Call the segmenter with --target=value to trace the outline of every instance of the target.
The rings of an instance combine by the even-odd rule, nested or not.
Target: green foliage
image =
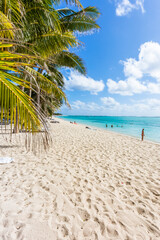
[[[21,57],[23,56],[20,55],[11,53],[7,51],[3,51],[2,48],[4,44],[0,43],[0,95],[1,117],[1,122],[3,122],[3,118],[4,118],[6,123],[10,122],[16,124],[16,115],[18,115],[18,125],[24,126],[27,131],[37,131],[41,126],[41,122],[40,113],[37,112],[32,100],[27,94],[20,90],[19,86],[22,86],[26,88],[29,88],[29,82],[22,79],[14,75],[15,73],[20,74],[19,66],[23,66],[23,63],[20,63],[15,60],[22,58]],[[6,47],[10,47],[13,45],[7,44],[9,45],[5,44],[5,48]],[[12,123],[11,125],[11,131],[12,129]]]
[[[69,106],[64,90],[64,79],[60,68],[72,68],[78,71],[82,74],[86,74],[86,70],[83,61],[75,54],[70,52],[70,49],[81,45],[82,44],[77,37],[77,32],[83,33],[100,27],[96,24],[96,20],[99,15],[99,11],[94,7],[83,8],[81,4],[78,0],[65,0],[65,4],[74,4],[78,10],[74,11],[68,8],[60,9],[53,8],[59,5],[61,0],[2,0],[0,3],[0,97],[1,121],[5,118],[5,122],[11,121],[16,126],[25,128],[25,130],[33,132],[38,131],[43,127],[47,132],[45,116],[52,114],[65,102]]]

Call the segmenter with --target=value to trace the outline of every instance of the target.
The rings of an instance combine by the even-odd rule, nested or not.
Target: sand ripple
[[[25,149],[17,145],[10,147],[3,140],[0,149],[0,156],[12,156],[16,161],[9,164],[0,165],[0,239],[5,240],[72,240],[109,240],[113,239],[120,240],[160,240],[160,145],[147,142],[142,142],[136,139],[100,130],[91,130],[79,125],[74,125],[60,120],[61,124],[52,124],[54,137],[53,148],[40,157],[35,157],[30,153],[26,153]]]

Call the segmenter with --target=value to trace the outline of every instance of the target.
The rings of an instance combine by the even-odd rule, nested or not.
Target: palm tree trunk
[[[37,99],[38,111],[40,110],[41,105],[40,101],[40,97],[41,91],[39,86],[38,85],[37,94]],[[42,75],[43,69],[39,69],[38,72],[40,72]]]
[[[40,110],[40,87],[38,87],[37,92],[37,99],[38,111]]]
[[[19,133],[19,129],[18,118],[18,111],[16,106],[16,122],[14,126],[13,133]]]
[[[48,103],[44,102],[44,112],[47,117],[47,104]]]
[[[30,99],[32,95],[32,79],[30,79],[30,84],[29,95]]]

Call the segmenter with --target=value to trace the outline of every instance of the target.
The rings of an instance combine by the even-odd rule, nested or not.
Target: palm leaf
[[[77,12],[73,10],[68,8],[58,9],[57,10],[57,11],[60,16],[61,21],[62,19],[65,20],[70,19],[74,17],[80,17],[85,16],[93,20],[95,20],[99,17],[100,13],[98,9],[96,7],[92,7],[90,6],[88,7],[83,9]]]
[[[2,122],[4,116],[6,120],[10,119],[14,124],[16,124],[16,120],[17,112],[18,110],[18,125],[20,124],[25,126],[26,131],[33,131],[33,132],[41,129],[42,125],[46,126],[45,121],[45,120],[42,113],[37,111],[37,110],[31,98],[24,92],[18,87],[22,86],[26,88],[30,88],[30,82],[27,81],[15,75],[17,72],[18,76],[21,72],[21,70],[18,71],[19,67],[19,61],[17,65],[15,59],[19,59],[23,56],[20,55],[11,53],[7,51],[0,51],[0,97],[1,117],[1,122]],[[26,65],[25,63],[21,63],[21,67]],[[0,47],[2,44],[4,43],[0,43]],[[8,43],[8,47],[10,46]],[[10,62],[13,61],[14,59],[14,62]],[[6,65],[6,70],[5,68]]]
[[[10,116],[11,126],[12,128],[12,123],[13,121],[15,126],[16,122],[16,110],[17,106],[19,109],[19,114],[18,119],[19,117],[19,123],[21,123],[21,127],[24,124],[26,131],[31,130],[27,128],[31,125],[32,131],[40,130],[41,126],[41,122],[37,115],[36,109],[28,95],[21,91],[19,87],[12,82],[12,79],[14,82],[14,78],[13,80],[11,75],[9,81],[8,79],[3,72],[0,71],[0,96],[1,116],[1,123],[3,120],[3,112],[5,116],[7,116],[9,112]]]
[[[83,7],[79,0],[64,0],[66,4],[71,5],[75,4],[73,5],[77,6],[83,8]],[[52,0],[52,2],[51,0],[52,4],[60,4],[61,1],[59,0]]]
[[[46,89],[48,89],[50,94],[53,93],[55,94],[56,93],[60,95],[64,100],[66,103],[67,104],[69,105],[68,101],[65,94],[57,85],[44,75],[40,73],[34,69],[29,67],[26,67],[26,70],[30,72],[34,78],[35,76],[38,83],[39,80],[41,82],[40,87],[41,85],[41,90],[43,90],[47,92]],[[43,82],[44,84],[44,85],[42,84]]]
[[[0,11],[0,30],[2,30],[1,32],[0,33],[0,37],[14,38],[12,37],[14,37],[13,26],[12,22],[8,19],[2,11]],[[4,31],[3,31],[4,28],[6,30]]]
[[[65,67],[72,68],[78,71],[82,74],[86,74],[86,70],[83,62],[81,58],[79,57],[74,53],[72,53],[67,51],[63,51],[59,53],[54,55],[52,58],[53,62],[55,62],[55,65],[58,67]]]
[[[80,45],[75,36],[70,32],[65,32],[63,35],[59,33],[55,32],[49,32],[49,33],[42,35],[38,40],[37,38],[35,49],[38,52],[45,58],[47,58],[52,55],[61,51],[66,50],[70,47],[75,47],[79,45]]]

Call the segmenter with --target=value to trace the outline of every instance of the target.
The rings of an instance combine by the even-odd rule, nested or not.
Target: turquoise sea
[[[71,116],[60,116],[60,119],[61,118],[68,121],[75,121],[78,123],[84,124],[87,126],[92,126],[101,128],[109,130],[110,131],[114,131],[119,133],[136,137],[141,138],[141,132],[144,127],[145,139],[160,143],[160,117],[123,117],[103,116],[73,116],[69,115]],[[109,126],[106,128],[106,124]],[[113,125],[113,128],[111,128],[111,125]]]

